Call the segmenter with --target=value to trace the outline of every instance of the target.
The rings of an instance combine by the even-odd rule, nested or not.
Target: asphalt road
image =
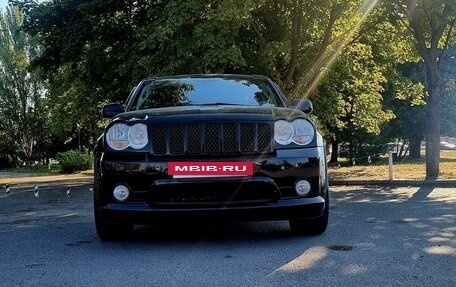
[[[96,235],[92,217],[91,192],[88,185],[72,185],[70,197],[66,197],[66,186],[60,184],[41,188],[39,198],[35,198],[32,187],[13,188],[7,196],[2,188],[0,193],[0,286],[294,286],[456,286],[456,188],[439,188],[333,187],[329,227],[325,235],[309,237],[294,236],[290,233],[286,222],[214,224],[209,226],[138,226],[130,239],[123,242],[101,243]]]

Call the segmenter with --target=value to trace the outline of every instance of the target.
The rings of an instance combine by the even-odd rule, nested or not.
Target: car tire
[[[96,230],[100,240],[105,241],[114,241],[127,239],[134,229],[134,225],[114,223],[108,222],[103,219],[101,215],[101,209],[94,200],[94,213]]]
[[[126,239],[133,230],[135,225],[113,223],[105,221],[102,217],[101,212],[101,208],[98,202],[97,197],[100,188],[101,178],[100,165],[99,167],[100,160],[100,156],[95,150],[94,165],[94,215],[96,231],[101,241],[114,241],[119,240]]]
[[[289,223],[291,231],[295,234],[302,235],[317,235],[321,234],[325,232],[327,228],[329,215],[329,195],[327,190],[325,197],[325,205],[324,210],[322,216],[314,219],[289,219]]]

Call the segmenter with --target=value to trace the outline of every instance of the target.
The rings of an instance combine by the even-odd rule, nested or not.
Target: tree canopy
[[[433,1],[421,0],[403,0],[389,2],[391,12],[397,23],[404,23],[414,37],[416,49],[426,67],[426,85],[427,95],[425,99],[427,104],[426,151],[426,178],[431,179],[436,178],[439,173],[440,132],[442,108],[444,97],[442,78],[441,64],[448,56],[448,49],[450,44],[454,44],[453,30],[456,19],[456,2],[453,0],[437,0]]]
[[[42,127],[46,125],[46,106],[44,98],[44,87],[38,73],[34,73],[30,72],[29,67],[30,61],[39,54],[39,49],[32,37],[20,30],[24,20],[24,16],[17,7],[12,7],[0,12],[0,133],[2,137],[1,143],[10,147],[9,152],[13,152],[18,148],[22,156],[26,161],[30,162],[37,142],[45,137]]]

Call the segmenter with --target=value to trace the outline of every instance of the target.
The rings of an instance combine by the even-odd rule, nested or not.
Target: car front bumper
[[[273,220],[311,218],[316,218],[322,215],[325,207],[325,200],[328,190],[324,152],[322,147],[281,150],[272,155],[258,157],[226,158],[210,159],[214,161],[250,161],[254,163],[254,176],[242,177],[193,178],[174,178],[167,174],[167,160],[131,159],[114,154],[104,154],[100,159],[100,175],[95,180],[95,199],[105,221],[139,224],[164,221],[207,220]],[[127,185],[131,191],[130,198],[125,202],[116,202],[112,195],[113,188],[119,184]],[[305,179],[311,183],[311,190],[305,198],[297,196],[294,185],[298,179]]]
[[[269,205],[245,206],[190,208],[158,208],[146,203],[110,203],[101,208],[101,214],[106,221],[122,223],[146,224],[155,222],[172,221],[232,221],[249,220],[253,221],[274,220],[283,220],[303,218],[316,218],[322,216],[325,205],[325,200],[320,196],[309,198],[283,199]]]

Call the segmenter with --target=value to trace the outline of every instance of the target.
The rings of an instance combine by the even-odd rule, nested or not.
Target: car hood
[[[153,117],[195,115],[236,114],[249,114],[270,116],[274,117],[289,118],[296,116],[306,116],[306,114],[301,111],[295,109],[279,107],[244,106],[226,105],[215,105],[213,106],[184,106],[160,108],[126,112],[120,114],[116,116],[116,119],[130,120],[133,119],[143,119]]]

